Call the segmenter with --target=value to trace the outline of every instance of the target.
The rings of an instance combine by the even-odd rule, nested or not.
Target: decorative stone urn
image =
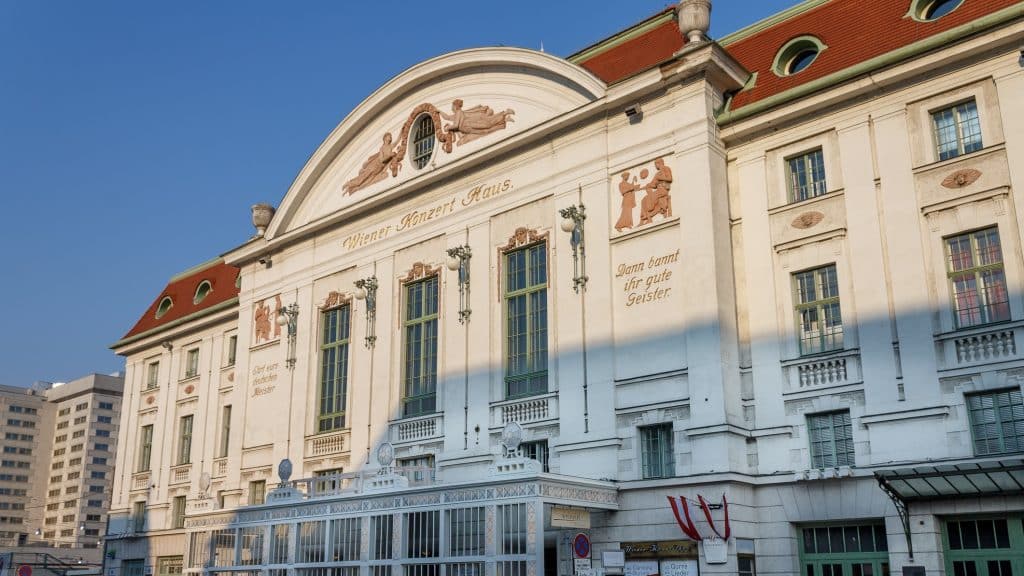
[[[677,17],[680,31],[685,35],[688,43],[696,43],[704,41],[710,26],[710,15],[712,4],[711,0],[681,0],[676,10]]]
[[[274,207],[269,204],[262,203],[251,206],[252,218],[252,223],[256,229],[256,237],[263,237],[275,211]]]

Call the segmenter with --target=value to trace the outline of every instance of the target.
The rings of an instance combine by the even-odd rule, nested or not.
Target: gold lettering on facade
[[[629,307],[663,300],[668,298],[672,293],[672,287],[667,286],[673,275],[673,270],[666,267],[679,261],[680,250],[674,252],[660,256],[653,256],[645,261],[621,264],[617,267],[615,277],[624,279],[621,284],[626,297],[626,306]]]
[[[268,363],[252,366],[250,380],[253,386],[251,397],[256,397],[266,395],[272,393],[276,387],[276,383],[278,378],[278,372],[279,364],[275,362],[273,363]]]
[[[404,232],[418,226],[436,219],[451,215],[466,207],[495,197],[513,190],[514,186],[510,179],[497,182],[477,185],[462,195],[454,195],[446,200],[434,205],[413,210],[399,217],[396,222],[385,225],[381,225],[369,231],[354,233],[344,238],[342,245],[347,250],[354,250],[387,238],[394,232]]]

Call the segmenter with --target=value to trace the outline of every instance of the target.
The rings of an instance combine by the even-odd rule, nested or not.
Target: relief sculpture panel
[[[640,169],[635,176],[631,170],[623,171],[620,175],[620,180],[617,187],[620,198],[620,206],[619,215],[613,227],[616,233],[624,233],[660,221],[673,217],[671,192],[673,181],[673,172],[662,157],[654,160],[653,172],[646,167]]]
[[[443,112],[430,103],[421,104],[411,111],[402,127],[396,143],[390,131],[382,134],[382,143],[376,152],[367,158],[356,175],[343,184],[343,195],[350,195],[387,178],[389,174],[392,178],[397,177],[402,169],[409,143],[409,134],[418,118],[425,114],[431,119],[436,142],[445,153],[451,153],[454,146],[461,146],[486,135],[505,129],[514,120],[515,110],[508,108],[497,112],[487,105],[477,105],[465,109],[463,99],[456,99],[451,103],[451,114]]]

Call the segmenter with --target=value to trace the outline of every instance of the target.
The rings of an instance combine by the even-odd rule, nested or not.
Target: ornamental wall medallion
[[[946,188],[953,189],[969,186],[979,179],[982,173],[975,169],[962,169],[954,172],[948,176],[942,181],[941,185]]]
[[[481,137],[506,128],[514,119],[515,110],[509,108],[499,112],[481,104],[465,109],[463,99],[455,99],[451,105],[451,114],[442,112],[430,103],[422,103],[411,111],[399,134],[397,144],[390,131],[382,134],[382,142],[378,150],[364,161],[358,173],[343,184],[343,194],[349,195],[387,178],[388,174],[394,179],[401,170],[409,142],[409,134],[417,119],[424,115],[429,116],[433,125],[434,136],[444,153],[451,153],[454,146],[461,146]]]
[[[810,211],[801,214],[794,218],[791,224],[792,227],[801,230],[810,228],[818,224],[823,220],[825,216],[822,212],[814,211]]]
[[[673,172],[665,163],[664,158],[654,160],[654,175],[646,168],[642,168],[636,177],[628,170],[621,173],[618,191],[621,197],[620,214],[614,225],[615,231],[620,233],[672,217],[672,207],[671,188],[673,181]],[[637,201],[637,193],[643,193],[638,206]]]

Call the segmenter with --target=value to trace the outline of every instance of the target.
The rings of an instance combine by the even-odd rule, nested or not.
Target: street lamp
[[[584,204],[572,205],[559,211],[562,218],[561,229],[570,234],[570,241],[572,249],[574,268],[574,291],[578,293],[581,287],[585,288],[588,278],[585,271],[584,221],[586,217]]]
[[[468,305],[469,283],[469,262],[472,255],[469,245],[463,245],[447,249],[448,259],[446,265],[449,270],[458,272],[458,280],[460,301],[459,306],[459,321],[461,325],[468,321],[471,311]]]
[[[376,340],[375,331],[376,299],[376,294],[378,286],[378,281],[375,275],[366,278],[357,280],[354,284],[356,288],[354,295],[357,300],[366,300],[366,308],[365,315],[367,324],[366,331],[365,344],[367,348],[373,348]]]

